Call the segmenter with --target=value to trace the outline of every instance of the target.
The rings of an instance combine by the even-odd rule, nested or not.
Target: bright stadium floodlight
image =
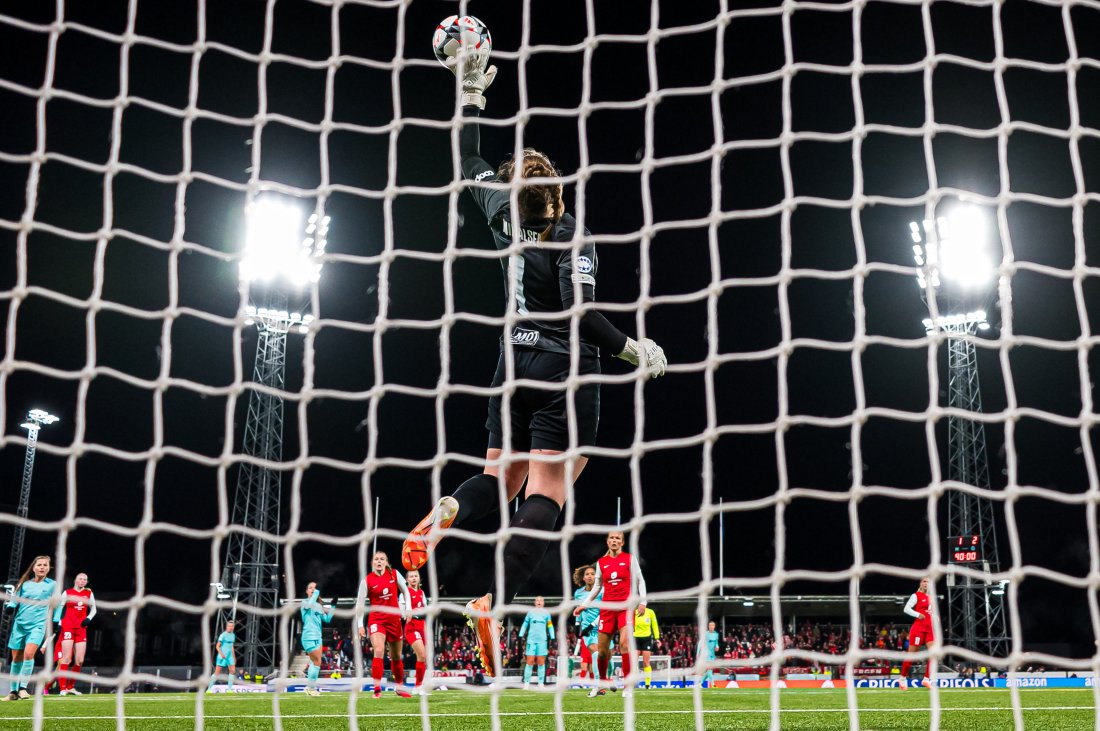
[[[255,282],[272,282],[282,280],[298,287],[319,281],[322,264],[321,260],[327,241],[327,235],[330,220],[328,216],[320,217],[315,213],[310,215],[303,228],[303,210],[293,203],[269,196],[255,198],[246,209],[246,232],[239,272],[242,281]]]
[[[913,243],[914,259],[918,267],[917,283],[923,291],[930,281],[932,287],[937,289],[946,284],[964,291],[976,291],[991,284],[995,268],[990,248],[991,240],[986,218],[979,207],[969,204],[957,204],[947,215],[931,220],[910,223],[910,233]]]

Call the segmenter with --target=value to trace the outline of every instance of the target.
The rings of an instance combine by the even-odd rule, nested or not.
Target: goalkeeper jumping
[[[577,447],[594,445],[599,415],[599,383],[584,383],[571,393],[563,386],[570,372],[570,320],[563,317],[541,318],[565,312],[577,302],[593,302],[598,260],[590,240],[578,247],[543,245],[550,242],[569,244],[578,235],[576,219],[564,210],[561,184],[532,182],[562,175],[545,153],[525,148],[521,159],[507,158],[495,171],[480,155],[479,115],[486,103],[484,94],[497,74],[496,66],[487,66],[488,54],[472,51],[452,71],[461,73],[463,125],[459,136],[463,176],[474,183],[469,190],[486,216],[498,251],[519,243],[521,251],[501,260],[507,282],[509,264],[513,269],[515,309],[521,318],[509,335],[514,361],[513,377],[563,385],[553,389],[517,387],[509,400],[510,451],[553,458],[570,447],[567,400],[574,399]],[[450,497],[444,497],[408,536],[402,549],[403,563],[408,570],[421,568],[445,529],[493,514],[500,504],[498,462],[505,447],[501,394],[491,396],[486,425],[489,435],[485,472],[464,481]],[[584,469],[588,457],[575,456],[568,471],[565,462],[518,459],[507,464],[504,480],[506,502],[512,500],[526,483],[526,499],[511,518],[510,527],[551,533],[572,487],[565,481],[568,473],[575,481]],[[579,375],[600,374],[600,348],[642,369],[654,378],[664,374],[668,362],[662,349],[650,339],[635,340],[622,333],[600,313],[590,308],[579,319]],[[535,570],[549,545],[548,536],[512,535],[503,551],[503,586],[498,588],[498,599],[510,603]],[[488,675],[496,675],[493,648],[497,641],[495,624],[489,617],[493,573],[487,572],[489,593],[469,603],[467,615],[475,631],[482,663]],[[498,389],[505,381],[504,338],[492,386]],[[516,190],[517,211],[512,208],[509,189],[485,184],[523,182]]]

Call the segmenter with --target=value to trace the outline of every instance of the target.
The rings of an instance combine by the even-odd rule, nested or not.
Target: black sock
[[[524,535],[513,535],[506,544],[504,550],[504,591],[498,601],[511,602],[533,573],[542,559],[551,540]],[[555,501],[542,495],[533,495],[524,501],[512,518],[510,526],[537,530],[554,531],[561,509]]]
[[[484,473],[470,478],[459,486],[452,495],[459,503],[459,510],[453,525],[457,525],[468,520],[475,520],[490,514],[499,508],[499,488],[498,478]]]

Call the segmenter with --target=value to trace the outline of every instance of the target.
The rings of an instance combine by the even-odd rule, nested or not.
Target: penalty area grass
[[[350,729],[351,701],[348,693],[326,693],[317,698],[298,694],[206,695],[202,697],[203,728],[212,731],[273,731],[277,714],[285,731],[313,731]],[[422,698],[401,699],[391,692],[378,700],[361,693],[355,702],[358,729],[419,730],[425,728],[421,715],[427,712],[432,730],[457,731],[491,729],[492,702],[488,694],[451,690]],[[21,731],[39,727],[49,731],[113,731],[119,727],[115,694],[96,694],[20,701],[0,704],[0,728]],[[1010,691],[990,689],[944,689],[939,692],[939,728],[958,731],[1016,729]],[[925,689],[877,689],[857,691],[858,726],[876,731],[930,728],[933,714],[931,693]],[[1019,690],[1022,721],[1026,728],[1060,731],[1096,728],[1093,690]],[[782,729],[838,730],[851,728],[846,689],[787,689],[780,692],[780,718]],[[768,729],[771,721],[770,690],[702,690],[702,726],[707,729]],[[196,729],[196,694],[127,694],[123,699],[126,729],[139,731]],[[634,692],[634,728],[654,731],[696,728],[697,717],[692,690],[649,690]],[[589,730],[623,728],[627,717],[621,692],[591,699],[581,690],[564,691],[559,709],[565,729]],[[499,694],[500,728],[539,731],[556,729],[555,693],[508,690]]]

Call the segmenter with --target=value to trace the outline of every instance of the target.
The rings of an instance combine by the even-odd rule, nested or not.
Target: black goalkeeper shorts
[[[526,379],[560,385],[553,389],[519,387],[512,393],[509,404],[512,452],[528,452],[534,449],[565,451],[570,445],[567,409],[567,398],[574,399],[577,436],[576,446],[590,446],[595,444],[599,418],[600,384],[586,383],[568,395],[563,384],[569,376],[570,355],[517,347],[512,350],[514,358],[514,379]],[[498,394],[490,398],[486,428],[490,433],[489,448],[503,449],[504,428],[502,414],[503,396]],[[601,373],[598,358],[580,358],[579,373],[584,375]],[[495,388],[501,386],[505,379],[505,357],[502,351],[492,383]]]

